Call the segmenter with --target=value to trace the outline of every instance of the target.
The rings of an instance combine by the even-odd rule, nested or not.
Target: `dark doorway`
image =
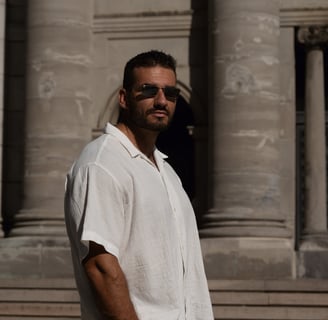
[[[169,129],[159,135],[157,142],[157,148],[168,156],[167,161],[171,164],[179,176],[186,191],[190,199],[193,199],[194,195],[194,141],[192,133],[194,122],[193,114],[190,106],[183,97],[179,96],[176,107],[175,114]]]

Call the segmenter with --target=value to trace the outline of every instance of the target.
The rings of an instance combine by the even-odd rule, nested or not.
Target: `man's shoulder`
[[[102,166],[110,168],[113,163],[119,162],[122,157],[122,149],[118,140],[110,135],[104,134],[90,142],[84,147],[79,156],[74,163],[75,169],[78,169],[93,166]]]

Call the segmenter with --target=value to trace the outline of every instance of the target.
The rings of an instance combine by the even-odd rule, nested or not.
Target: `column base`
[[[64,217],[62,211],[59,210],[51,213],[48,209],[32,209],[30,210],[21,210],[15,217],[14,225],[13,229],[9,232],[9,237],[18,237],[25,236],[29,237],[42,236],[48,237],[52,236],[55,237],[59,236],[66,237],[66,230]]]
[[[293,243],[291,239],[280,239],[268,237],[248,238],[243,237],[235,238],[211,238],[201,239],[202,250],[203,254],[206,273],[208,279],[257,279],[261,280],[270,279],[287,279],[293,277],[294,256]]]
[[[0,265],[0,279],[22,278],[26,279],[27,278],[74,278],[69,242],[67,237],[46,238],[44,237],[14,237],[12,238],[5,238],[0,241],[0,259],[2,262]]]
[[[240,214],[232,213],[226,214],[219,212],[215,209],[212,209],[205,215],[202,222],[202,226],[199,231],[201,238],[222,237],[262,237],[285,238],[291,237],[291,231],[286,227],[285,220],[273,214],[268,215],[261,212],[254,214],[250,214],[244,213]]]
[[[297,276],[300,278],[311,278],[328,279],[328,233],[325,232],[315,234],[313,233],[302,236],[301,242],[297,256],[298,261],[297,266]]]
[[[199,231],[200,238],[234,237],[261,237],[284,238],[289,238],[291,234],[290,230],[286,228],[284,223],[280,221],[256,220],[248,220],[246,219],[243,221],[239,219],[235,221],[231,219],[229,220],[218,220],[208,223],[203,224]]]

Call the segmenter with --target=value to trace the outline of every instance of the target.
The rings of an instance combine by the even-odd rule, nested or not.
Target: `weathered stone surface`
[[[212,236],[248,236],[264,236],[265,234],[285,237],[290,235],[285,223],[285,212],[281,212],[281,168],[279,164],[281,159],[280,141],[282,133],[279,76],[279,9],[277,1],[261,1],[256,0],[247,2],[233,1],[214,1],[210,7],[211,27],[209,32],[211,49],[210,56],[210,66],[212,81],[210,91],[210,100],[214,102],[209,113],[210,133],[212,141],[210,170],[211,180],[211,199],[209,211],[204,220],[205,226],[201,233],[202,237]]]
[[[34,238],[26,237],[7,238],[0,241],[0,259],[2,262],[0,265],[0,279],[31,278],[73,278],[73,273],[72,264],[68,239],[65,237],[53,237],[53,239],[46,239],[35,236]]]
[[[265,238],[260,239],[258,238],[223,238],[201,239],[202,250],[204,258],[205,268],[208,279],[242,279],[246,280],[253,279],[287,279],[293,277],[293,250],[291,241],[283,239]]]
[[[91,90],[92,42],[91,32],[93,1],[89,0],[81,1],[32,1],[28,7],[28,25],[27,68],[26,120],[24,194],[23,208],[19,214],[17,226],[21,235],[25,224],[21,222],[31,219],[33,225],[42,225],[45,230],[50,224],[52,214],[55,223],[58,214],[63,215],[63,200],[65,176],[72,162],[82,148],[91,138],[90,116],[92,103]],[[57,228],[60,235],[64,232],[63,224]],[[29,227],[27,232],[33,235],[34,229]],[[35,223],[38,218],[42,220]]]

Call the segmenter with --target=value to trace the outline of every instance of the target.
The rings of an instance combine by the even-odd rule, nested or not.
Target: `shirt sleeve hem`
[[[81,238],[81,242],[88,248],[89,248],[89,241],[92,241],[104,247],[105,251],[113,255],[118,258],[119,258],[119,250],[117,246],[110,242],[104,239],[96,233],[92,231],[84,231]],[[82,260],[87,256],[89,249],[88,249],[81,259]]]

